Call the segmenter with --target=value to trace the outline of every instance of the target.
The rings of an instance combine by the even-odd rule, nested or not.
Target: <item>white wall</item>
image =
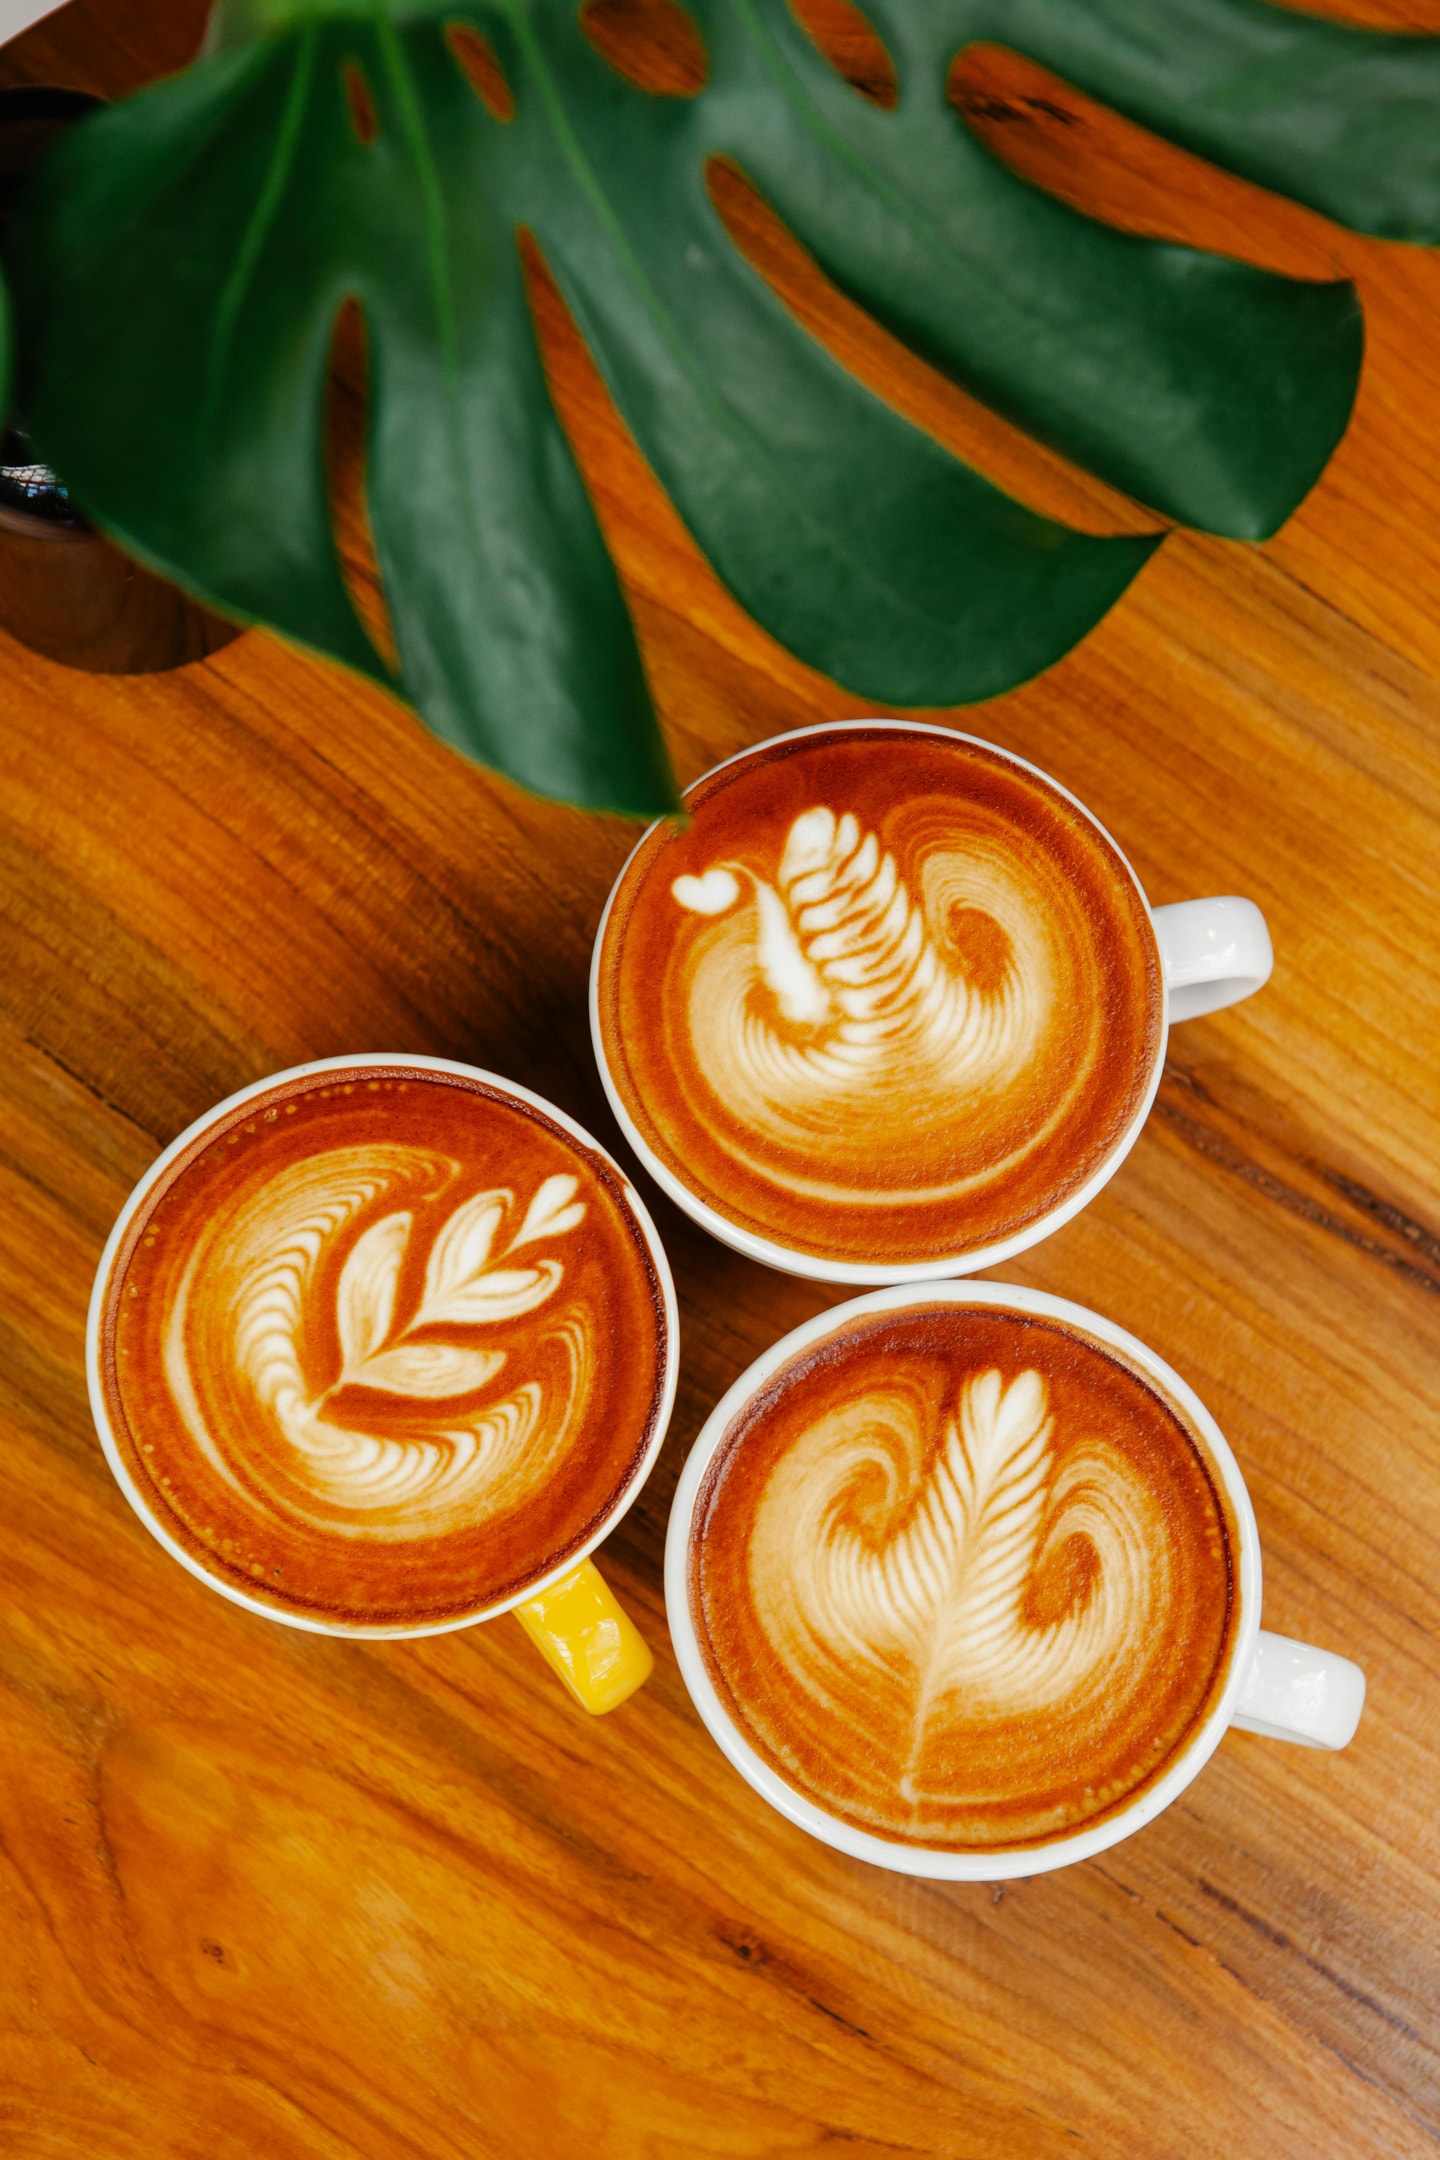
[[[32,23],[51,12],[60,4],[62,0],[0,0],[0,43],[6,42]]]

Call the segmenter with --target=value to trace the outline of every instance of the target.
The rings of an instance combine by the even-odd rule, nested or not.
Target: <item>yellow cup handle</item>
[[[582,1708],[595,1715],[615,1708],[641,1686],[653,1670],[653,1657],[642,1637],[614,1597],[594,1564],[588,1559],[541,1594],[512,1608],[516,1618]]]

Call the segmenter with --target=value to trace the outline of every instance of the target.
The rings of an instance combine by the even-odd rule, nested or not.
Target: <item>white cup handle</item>
[[[1252,901],[1235,895],[1187,901],[1153,908],[1152,914],[1168,996],[1169,1019],[1173,1023],[1217,1011],[1250,996],[1268,980],[1273,968],[1273,947],[1263,914]]]
[[[1230,1721],[1234,1726],[1275,1738],[1326,1750],[1341,1750],[1354,1736],[1366,1698],[1365,1673],[1350,1659],[1261,1629]]]

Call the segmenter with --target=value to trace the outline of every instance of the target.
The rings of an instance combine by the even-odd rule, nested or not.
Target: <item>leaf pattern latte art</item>
[[[335,1278],[332,1316],[323,1309],[330,1261],[354,1220],[399,1187],[427,1199],[456,1177],[459,1165],[416,1148],[378,1147],[324,1152],[277,1177],[224,1228],[221,1249],[205,1253],[207,1274],[227,1284],[223,1338],[234,1366],[229,1383],[277,1443],[290,1510],[354,1535],[424,1536],[522,1500],[562,1449],[595,1354],[583,1311],[568,1305],[518,1352],[485,1339],[487,1332],[557,1304],[565,1275],[564,1242],[586,1217],[574,1175],[544,1178],[523,1209],[510,1189],[485,1190],[461,1201],[431,1231],[434,1209],[391,1208],[356,1236]],[[212,1463],[237,1482],[202,1408],[189,1325],[198,1251],[166,1325],[166,1374],[174,1400]],[[340,1371],[324,1385],[312,1379],[316,1343],[326,1337],[331,1318]],[[403,1286],[415,1276],[426,1233],[431,1235],[418,1298],[402,1313]],[[514,1376],[517,1355],[536,1369]]]
[[[921,1799],[927,1746],[936,1728],[1028,1718],[1101,1700],[1166,1603],[1168,1563],[1155,1497],[1137,1471],[1101,1441],[1068,1446],[1058,1470],[1045,1384],[1038,1372],[1023,1371],[1009,1381],[993,1369],[971,1377],[938,1439],[922,1429],[911,1397],[873,1393],[820,1417],[776,1465],[757,1507],[748,1555],[751,1597],[774,1656],[819,1708],[848,1720],[865,1694],[909,1734],[909,1760],[899,1781],[905,1799]]]
[[[389,1345],[396,1295],[414,1223],[410,1213],[393,1213],[376,1222],[357,1240],[340,1277],[337,1323],[344,1363],[337,1386],[363,1385],[401,1396],[444,1397],[472,1391],[492,1379],[505,1361],[503,1352],[414,1339],[422,1328],[443,1325],[481,1326],[519,1317],[547,1301],[563,1279],[563,1263],[553,1258],[517,1268],[499,1268],[490,1262],[495,1237],[515,1198],[508,1190],[482,1192],[457,1208],[436,1236],[427,1260],[423,1299],[402,1340]],[[541,1184],[505,1257],[543,1237],[560,1235],[582,1222],[586,1207],[574,1200],[578,1179],[556,1174]]]

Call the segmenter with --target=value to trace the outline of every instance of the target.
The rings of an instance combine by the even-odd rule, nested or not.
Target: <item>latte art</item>
[[[1098,1170],[1123,1136],[1150,1081],[1161,1035],[1159,965],[1143,897],[1100,831],[1050,785],[980,746],[926,732],[842,730],[762,748],[691,791],[689,828],[652,832],[625,871],[613,901],[596,968],[600,1034],[609,1080],[641,1138],[695,1196],[736,1224],[797,1252],[889,1266],[965,1255],[1025,1227]]]
[[[663,1318],[648,1252],[611,1169],[508,1096],[384,1071],[278,1090],[209,1135],[158,1191],[132,1230],[113,1277],[107,1388],[117,1440],[151,1510],[202,1563],[264,1601],[372,1626],[424,1621],[506,1598],[562,1561],[609,1510],[642,1456],[656,1411]]]
[[[988,941],[1005,955],[991,982],[971,982],[957,961],[938,953],[923,909],[908,894],[893,857],[852,815],[817,805],[790,825],[774,886],[747,871],[756,918],[744,935],[739,967],[710,957],[696,967],[690,1031],[704,1069],[761,1134],[793,1125],[820,1092],[864,1096],[881,1086],[924,1116],[946,1116],[954,1090],[991,1088],[1024,1072],[1043,1031],[1054,986],[1043,941],[1004,855],[935,850],[924,864],[929,912],[937,921],[967,907],[981,916]],[[671,889],[680,906],[715,915],[719,892],[741,898],[741,877],[727,864],[699,881],[678,877]],[[769,992],[770,1005],[755,998],[757,984]]]
[[[1022,1372],[1008,1384],[994,1369],[964,1384],[960,1417],[949,1419],[933,1456],[909,1401],[881,1394],[862,1398],[810,1429],[774,1473],[756,1513],[750,1555],[752,1598],[770,1643],[787,1668],[819,1701],[829,1700],[828,1667],[837,1660],[847,1677],[867,1661],[884,1674],[902,1660],[914,1675],[914,1741],[900,1789],[915,1800],[913,1765],[925,1757],[930,1725],[962,1701],[967,1715],[1030,1715],[1099,1698],[1112,1683],[1133,1642],[1164,1614],[1167,1569],[1153,1497],[1135,1471],[1097,1443],[1072,1455],[1057,1478],[1045,1386],[1035,1371]],[[875,1469],[906,1496],[906,1521],[891,1542],[876,1550],[861,1523],[847,1518],[846,1496],[865,1469]],[[1055,1618],[1037,1619],[1031,1606],[1054,1569],[1069,1564],[1084,1580]]]
[[[226,1458],[234,1441],[202,1405],[209,1373],[228,1360],[230,1389],[246,1400],[245,1433],[265,1421],[289,1507],[345,1536],[418,1538],[513,1507],[545,1479],[593,1372],[593,1324],[583,1310],[569,1312],[531,1350],[536,1375],[558,1365],[549,1383],[533,1374],[503,1394],[489,1385],[516,1359],[513,1351],[483,1347],[483,1335],[546,1304],[562,1286],[564,1263],[549,1256],[532,1265],[504,1265],[526,1244],[557,1237],[585,1219],[574,1176],[552,1176],[542,1184],[498,1263],[491,1258],[497,1232],[516,1201],[506,1189],[475,1194],[444,1217],[428,1253],[420,1303],[401,1329],[394,1321],[401,1276],[417,1227],[410,1211],[387,1212],[353,1240],[338,1274],[333,1322],[342,1357],[339,1372],[324,1385],[306,1368],[305,1339],[326,1336],[331,1316],[322,1309],[328,1262],[354,1219],[401,1192],[443,1192],[462,1175],[462,1164],[420,1149],[335,1149],[293,1169],[212,1227],[183,1275],[165,1330],[164,1369],[173,1399],[197,1446],[239,1486]],[[229,1295],[195,1311],[196,1274],[227,1282]],[[352,1390],[373,1391],[387,1398],[378,1415],[366,1416]],[[559,1362],[543,1355],[549,1343],[564,1350]],[[441,1327],[469,1339],[435,1339]]]
[[[958,1848],[1026,1844],[1083,1828],[1160,1775],[1215,1695],[1232,1636],[1230,1545],[1222,1503],[1194,1436],[1139,1376],[1069,1331],[1001,1310],[932,1305],[856,1324],[784,1369],[723,1440],[696,1509],[692,1591],[698,1638],[722,1700],[753,1746],[799,1789],[848,1822],[885,1837]]]

